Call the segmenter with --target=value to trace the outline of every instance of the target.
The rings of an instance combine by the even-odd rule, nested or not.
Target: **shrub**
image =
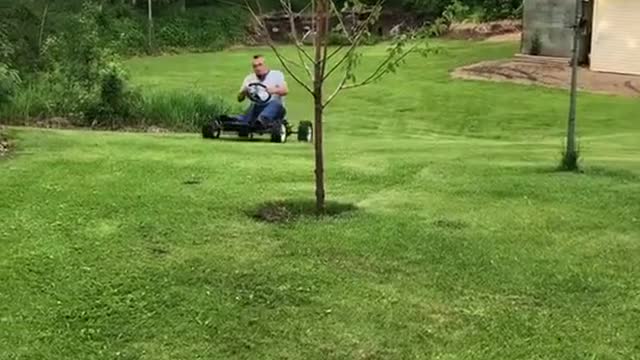
[[[455,0],[446,7],[442,15],[445,20],[450,24],[454,22],[462,22],[468,19],[472,15],[470,7],[464,4],[460,0]]]
[[[79,14],[72,16],[67,20],[70,28],[75,30],[63,32],[57,36],[50,36],[45,43],[43,49],[43,57],[48,71],[59,71],[72,80],[78,82],[83,86],[90,88],[96,85],[100,78],[100,73],[114,58],[113,52],[109,49],[104,47],[99,37],[99,20],[101,11],[100,7],[90,2],[86,2]]]
[[[223,98],[208,96],[198,92],[172,91],[158,91],[149,93],[143,95],[139,112],[138,126],[148,126],[152,125],[159,126],[178,131],[199,131],[206,122],[217,116],[234,112],[238,112],[241,110],[228,104]]]
[[[529,51],[531,56],[532,55],[536,56],[541,54],[542,52],[542,40],[541,40],[539,32],[535,32],[531,40],[530,51]]]
[[[84,113],[84,118],[88,121],[90,121],[92,126],[107,126],[111,128],[118,128],[128,124],[133,119],[137,118],[137,111],[140,105],[141,97],[137,91],[130,89],[127,82],[128,76],[118,63],[113,62],[108,64],[100,73],[99,90],[99,94],[96,101],[91,104]]]
[[[0,26],[0,107],[9,102],[21,80],[17,71],[11,68],[9,63],[15,51],[13,45],[8,37],[4,26]]]
[[[113,19],[106,28],[102,29],[104,39],[105,37],[106,46],[113,49],[117,54],[131,54],[142,53],[147,45],[147,36],[146,29],[143,23],[133,18],[122,17]]]
[[[97,101],[97,94],[86,90],[80,83],[73,81],[57,70],[52,72],[33,76],[27,81],[23,82],[14,95],[11,102],[2,108],[0,115],[4,121],[16,121],[21,122],[25,120],[52,117],[65,117],[72,121],[74,125],[85,126],[84,117],[85,110]]]
[[[5,64],[0,62],[0,107],[9,103],[11,99],[15,93],[17,86],[20,84],[21,80],[17,71],[11,69]]]
[[[242,11],[223,9],[216,11],[205,11],[194,13],[188,13],[178,16],[158,18],[156,22],[156,45],[159,50],[167,50],[179,48],[185,49],[214,51],[223,49],[227,45],[240,41],[244,34],[244,27],[246,23],[245,15]]]
[[[343,33],[339,31],[334,31],[329,34],[329,45],[336,46],[347,46],[351,44],[350,40]],[[374,45],[379,43],[384,39],[380,36],[374,34],[368,33],[362,36],[361,43],[363,45]]]

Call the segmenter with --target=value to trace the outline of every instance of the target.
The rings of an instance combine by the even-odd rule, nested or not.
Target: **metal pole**
[[[565,164],[572,168],[577,166],[576,132],[576,113],[578,69],[580,43],[582,15],[582,0],[576,0],[576,11],[575,22],[573,26],[574,32],[572,55],[571,64],[572,68],[570,98],[570,105],[568,123],[566,148],[565,157]]]

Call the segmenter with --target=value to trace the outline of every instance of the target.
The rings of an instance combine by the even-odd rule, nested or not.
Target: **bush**
[[[105,39],[106,46],[112,49],[119,54],[135,54],[144,52],[147,46],[147,33],[145,27],[141,21],[137,21],[133,18],[122,17],[113,19],[107,27],[103,28],[103,36]]]
[[[0,107],[8,103],[14,94],[17,87],[21,80],[17,71],[10,67],[10,62],[15,51],[13,45],[8,37],[4,26],[0,26]]]
[[[540,35],[540,33],[536,31],[533,36],[531,40],[531,44],[529,53],[532,55],[536,56],[541,54],[542,52],[542,41]]]
[[[142,97],[141,106],[138,113],[139,118],[137,126],[147,126],[154,125],[178,131],[199,131],[206,122],[217,116],[241,111],[241,109],[231,106],[223,98],[207,96],[202,93],[196,92],[174,91],[159,91],[146,94]]]
[[[13,70],[3,63],[0,63],[0,107],[2,107],[8,103],[9,103],[11,99],[15,93],[17,86],[20,84],[21,80],[17,71]]]
[[[329,45],[336,46],[346,46],[351,44],[349,40],[342,32],[338,31],[334,31],[329,34]],[[361,45],[374,45],[379,43],[383,40],[380,36],[368,33],[364,35],[361,40]]]
[[[113,62],[108,64],[105,68],[101,70],[99,86],[99,95],[96,101],[90,105],[84,113],[84,117],[87,121],[91,121],[91,126],[107,126],[111,128],[118,128],[128,124],[133,119],[137,118],[137,111],[140,106],[141,96],[137,91],[130,89],[127,82],[128,78],[126,73],[119,64]]]
[[[442,17],[450,24],[454,22],[462,22],[468,19],[472,15],[470,7],[464,4],[460,0],[455,0],[447,6],[443,12]]]
[[[53,117],[64,117],[72,121],[74,125],[81,126],[85,125],[84,118],[85,110],[97,102],[97,93],[89,92],[77,82],[71,80],[58,70],[53,72],[34,76],[20,86],[13,97],[11,102],[1,109],[0,115],[4,121],[10,121],[22,123],[26,120]]]
[[[159,91],[143,94],[128,85],[122,75],[111,72],[106,72],[102,81],[100,90],[96,96],[81,96],[82,88],[69,88],[61,90],[65,86],[49,77],[43,77],[25,84],[20,89],[10,103],[0,109],[0,117],[11,123],[21,124],[28,123],[33,119],[63,117],[72,125],[85,127],[90,126],[113,129],[130,128],[144,128],[155,126],[177,131],[199,131],[202,125],[213,118],[222,114],[238,113],[243,110],[231,105],[220,97],[205,95],[199,92],[169,91]]]
[[[472,18],[476,21],[489,21],[507,18],[516,18],[521,15],[523,0],[403,0],[402,3],[405,9],[415,12],[423,16],[434,18],[445,16],[444,12],[448,10],[456,12],[457,21],[468,20]],[[460,18],[463,12],[467,14]]]
[[[188,13],[172,17],[161,17],[157,19],[155,45],[158,50],[186,49],[204,51],[215,51],[242,40],[244,33],[244,28],[247,21],[244,13],[240,11],[227,9],[218,9],[218,11],[204,11],[197,13]]]

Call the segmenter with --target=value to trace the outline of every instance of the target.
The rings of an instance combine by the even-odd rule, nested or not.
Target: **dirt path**
[[[483,62],[459,68],[454,71],[451,75],[457,78],[493,81],[506,81],[524,84],[532,84],[560,88],[568,88],[570,84],[570,78],[571,70],[567,59],[544,58],[540,57],[518,56],[512,59]],[[640,97],[640,76],[595,72],[582,67],[579,71],[579,88],[585,91],[636,97]]]

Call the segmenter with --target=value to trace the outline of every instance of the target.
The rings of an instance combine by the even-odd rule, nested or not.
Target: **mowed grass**
[[[515,85],[452,80],[447,73],[458,65],[513,55],[516,44],[442,43],[443,52],[428,59],[413,56],[400,72],[373,86],[346,93],[328,110],[326,139],[328,196],[331,200],[355,204],[359,210],[331,219],[304,218],[285,225],[258,223],[250,213],[264,202],[312,200],[313,194],[313,155],[311,145],[296,142],[280,145],[257,141],[204,141],[194,134],[159,135],[11,129],[19,144],[16,154],[0,163],[0,359],[640,359],[640,102],[636,99],[580,94],[579,123],[584,174],[557,173],[568,100],[564,91]],[[135,81],[147,90],[192,88],[232,97],[249,69],[250,54],[267,50],[236,50],[220,53],[133,59],[128,64]],[[310,99],[291,81],[293,92],[287,100],[292,121],[311,118]],[[363,67],[372,68],[385,51],[382,47],[368,48]]]

